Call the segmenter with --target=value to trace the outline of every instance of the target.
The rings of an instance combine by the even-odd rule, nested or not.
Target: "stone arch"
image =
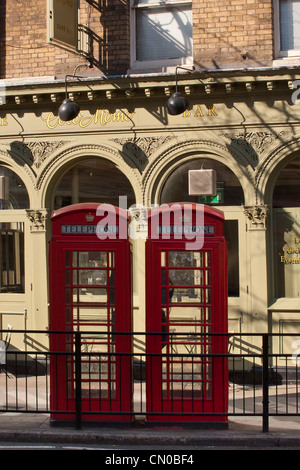
[[[142,199],[142,189],[138,170],[131,168],[115,149],[101,145],[93,144],[89,145],[69,146],[54,154],[51,161],[47,161],[45,165],[41,168],[41,172],[37,181],[37,187],[41,193],[41,201],[42,207],[52,207],[51,197],[59,180],[64,173],[73,166],[80,162],[93,159],[105,159],[113,163],[116,167],[129,181],[132,187],[137,202]]]
[[[156,155],[144,178],[144,204],[149,206],[154,203],[158,203],[162,186],[172,172],[183,163],[196,159],[205,158],[216,160],[226,166],[236,175],[240,182],[244,195],[244,204],[252,204],[255,195],[254,186],[254,177],[248,168],[247,164],[241,155],[229,151],[225,144],[215,141],[198,140],[194,141],[177,142],[175,145],[169,147],[161,153]]]
[[[261,163],[257,169],[256,180],[256,197],[258,202],[268,204],[272,204],[272,196],[275,183],[278,176],[283,167],[290,161],[294,159],[300,151],[300,134],[288,140],[284,141],[270,152],[268,154]]]
[[[21,157],[17,154],[13,154],[5,149],[0,148],[0,166],[5,167],[17,175],[22,181],[26,189],[29,200],[29,206],[33,207],[37,204],[36,197],[36,193],[34,189],[35,184],[35,180],[34,175],[31,170]]]

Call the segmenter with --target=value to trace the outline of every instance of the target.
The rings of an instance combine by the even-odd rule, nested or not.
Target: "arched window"
[[[274,293],[276,298],[285,297],[299,297],[300,291],[300,187],[299,183],[300,179],[300,156],[287,163],[280,172],[276,180],[273,192],[274,243],[274,260],[275,272]]]
[[[22,180],[15,172],[4,166],[0,166],[0,294],[15,293],[25,293],[24,252],[24,219],[20,216],[19,220],[11,216],[11,210],[26,209],[30,207],[28,192]]]
[[[14,172],[8,168],[0,165],[0,210],[19,209],[28,209],[30,204],[29,203],[29,198],[27,190],[23,182],[19,176]]]
[[[196,202],[214,205],[240,205],[244,203],[243,191],[239,181],[235,174],[225,165],[215,160],[206,158],[197,158],[181,165],[175,169],[165,182],[161,194],[160,203],[175,202]],[[214,198],[208,197],[204,198],[199,196],[190,196],[188,189],[188,171],[196,169],[212,169],[216,171],[217,179],[217,193]]]
[[[119,196],[126,196],[128,207],[135,203],[135,195],[132,187],[126,176],[118,169],[114,163],[104,159],[89,159],[76,164],[63,175],[59,182],[55,192],[54,209],[73,204],[87,202],[95,202],[111,204],[115,206],[119,206]]]

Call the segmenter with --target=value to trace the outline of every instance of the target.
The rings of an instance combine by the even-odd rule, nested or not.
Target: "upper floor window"
[[[275,0],[274,4],[275,12],[274,10],[275,26],[275,43],[276,55],[277,57],[300,56],[300,0]]]
[[[133,0],[132,15],[132,67],[168,66],[192,63],[193,47],[192,8],[192,4],[191,0]]]

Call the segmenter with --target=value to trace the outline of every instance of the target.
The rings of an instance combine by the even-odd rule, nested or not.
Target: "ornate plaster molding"
[[[26,214],[31,224],[30,229],[31,232],[42,232],[46,230],[45,223],[47,216],[47,210],[45,209],[37,209],[39,210],[33,209],[28,209],[27,211],[26,209]]]
[[[265,230],[266,228],[266,224],[268,212],[268,206],[266,205],[256,205],[254,206],[244,206],[244,212],[246,216],[250,222],[250,225],[249,230]]]
[[[54,150],[58,149],[59,148],[68,143],[68,141],[44,141],[40,142],[37,141],[33,142],[29,142],[26,144],[31,152],[33,160],[33,163],[37,169],[39,169],[41,165],[46,158],[50,157]]]
[[[162,136],[156,137],[150,136],[152,137],[126,138],[120,138],[113,139],[114,142],[122,146],[123,151],[138,167],[141,174],[148,163],[150,156],[161,147],[161,146],[170,141],[173,140],[173,136]]]
[[[52,153],[57,149],[69,142],[67,141],[32,141],[28,142],[14,142],[14,148],[13,150],[18,152],[26,162],[33,165],[38,170],[42,164],[44,160],[51,156]]]
[[[19,170],[24,171],[29,178],[33,186],[34,186],[35,182],[35,175],[30,166],[19,154],[10,150],[4,150],[0,149],[0,156],[3,162],[7,163],[12,171],[14,171],[23,179],[25,184],[25,181],[23,177],[18,171]],[[14,164],[14,163],[18,165],[18,170]]]
[[[40,190],[48,176],[55,168],[58,162],[64,165],[71,159],[75,160],[84,156],[91,158],[97,157],[107,159],[112,156],[111,161],[118,165],[118,167],[127,178],[131,181],[135,181],[135,184],[138,185],[140,193],[142,193],[142,185],[139,177],[139,173],[138,169],[132,168],[120,154],[121,153],[112,147],[96,144],[81,144],[83,145],[72,146],[65,149],[61,152],[55,155],[43,169],[36,183],[36,189]],[[126,165],[126,171],[124,171],[124,165]],[[135,189],[134,184],[132,189]]]
[[[255,165],[258,163],[258,157],[264,153],[269,147],[271,145],[277,140],[282,141],[288,134],[288,132],[283,130],[279,132],[268,131],[262,130],[247,132],[240,131],[226,132],[219,135],[232,141],[231,143],[241,148],[248,154],[252,161],[252,164]]]
[[[293,135],[288,139],[284,140],[283,138],[279,145],[278,145],[270,151],[262,161],[257,170],[256,177],[256,183],[257,191],[259,190],[263,193],[263,187],[265,183],[269,176],[282,159],[292,155],[300,150],[300,135]],[[291,133],[285,132],[285,136]]]

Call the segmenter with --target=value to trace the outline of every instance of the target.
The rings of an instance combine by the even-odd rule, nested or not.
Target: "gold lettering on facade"
[[[193,116],[193,117],[197,118],[198,117],[204,117],[205,115],[210,117],[214,116],[218,116],[215,107],[215,105],[211,105],[207,106],[207,111],[205,112],[202,110],[203,106],[199,105],[197,105],[196,110]],[[192,116],[192,110],[186,110],[182,115],[184,118]]]
[[[131,111],[127,113],[121,111],[113,113],[103,108],[104,109],[97,109],[94,115],[87,117],[80,114],[74,120],[66,122],[60,120],[58,116],[54,115],[51,111],[46,118],[41,117],[46,124],[49,129],[54,129],[59,126],[70,125],[76,125],[82,128],[86,128],[92,124],[98,124],[101,126],[105,126],[110,122],[114,123],[119,122],[130,122],[132,119],[135,113]]]
[[[74,120],[66,122],[59,119],[59,117],[51,112],[45,117],[40,118],[46,123],[48,129],[55,129],[62,126],[69,125],[75,125],[81,128],[86,128],[93,124],[97,124],[103,127],[110,123],[124,123],[132,121],[135,111],[130,111],[126,112],[122,111],[116,111],[113,113],[104,108],[101,109],[97,108],[96,112],[90,116],[84,116],[80,113]],[[206,113],[199,104],[197,106],[196,110],[193,115],[192,110],[187,110],[182,114],[182,118],[197,117],[195,118],[207,116],[209,117],[218,116],[214,105],[208,105]]]
[[[188,110],[185,110],[182,116],[182,117],[186,118],[184,117],[190,117],[191,115],[191,111],[187,109]]]
[[[281,263],[288,264],[300,264],[300,258],[293,258],[282,256],[280,258]]]
[[[208,105],[208,116],[217,116],[217,114],[215,110],[215,106],[214,105],[210,105],[209,107]]]
[[[290,242],[291,244],[287,243],[283,245],[282,250],[284,252],[284,256],[280,254],[280,262],[286,264],[300,264],[300,246],[296,246],[300,244],[300,239],[299,237],[291,236]],[[294,257],[290,257],[294,255],[297,255]]]
[[[194,116],[195,117],[200,117],[198,116],[202,117],[204,116],[200,105],[198,105],[197,108],[197,110]]]
[[[0,126],[8,126],[7,116],[3,116],[5,117],[1,117],[0,120]]]

